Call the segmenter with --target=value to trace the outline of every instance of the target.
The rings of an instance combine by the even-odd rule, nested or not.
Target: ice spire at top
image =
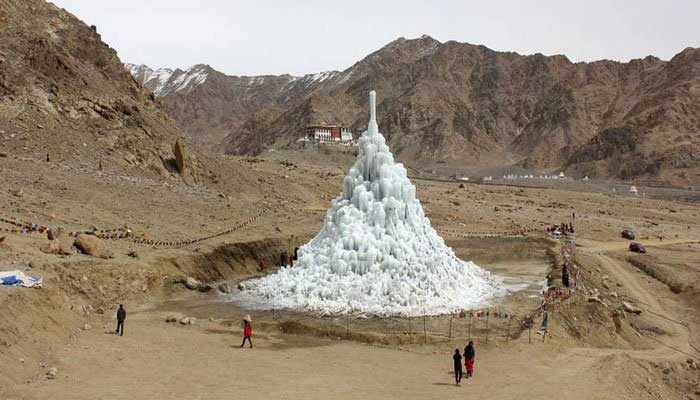
[[[370,121],[369,119],[367,134],[370,136],[374,135],[378,133],[378,125],[376,119],[376,93],[373,89],[369,94],[370,112]]]

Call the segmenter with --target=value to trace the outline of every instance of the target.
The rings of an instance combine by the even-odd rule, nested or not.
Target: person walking
[[[265,268],[265,263],[263,259],[260,259],[259,262],[259,270],[262,272]]]
[[[462,365],[461,363],[462,357],[459,351],[459,349],[455,349],[455,352],[453,356],[454,366],[454,371],[455,375],[456,385],[459,386],[462,378],[463,373],[462,370]]]
[[[123,336],[124,330],[124,324],[126,317],[126,311],[123,305],[124,304],[120,304],[117,313],[117,328],[115,333],[121,335],[119,336]]]
[[[287,254],[286,252],[282,252],[280,255],[280,262],[279,267],[285,267],[287,263]]]
[[[244,318],[244,335],[242,345],[241,343],[240,348],[243,348],[246,341],[247,339],[248,341],[251,349],[253,347],[251,339],[252,333],[251,319],[249,315]]]
[[[473,341],[469,341],[469,342],[464,351],[465,364],[466,374],[466,378],[472,377],[474,369],[475,357],[475,350],[474,346]]]
[[[569,276],[568,268],[566,262],[563,266],[562,273],[562,281],[563,285],[567,288],[569,288],[570,283]]]
[[[543,313],[543,317],[541,325],[540,331],[543,336],[547,334],[548,324],[548,313],[545,308]]]

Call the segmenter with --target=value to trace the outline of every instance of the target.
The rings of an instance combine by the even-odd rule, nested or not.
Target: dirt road
[[[454,399],[467,397],[476,399],[519,398],[525,390],[531,398],[549,398],[552,392],[567,388],[567,399],[620,399],[620,386],[595,370],[600,356],[576,351],[555,352],[552,347],[537,340],[529,346],[525,337],[521,342],[478,350],[477,375],[459,387],[455,387],[452,372],[451,352],[458,343],[426,348],[419,347],[404,351],[346,342],[321,341],[318,345],[287,347],[279,337],[254,338],[255,349],[238,349],[239,336],[208,328],[168,325],[155,319],[155,314],[138,314],[127,323],[125,337],[116,337],[105,329],[96,329],[85,332],[77,343],[63,350],[58,378],[51,381],[39,376],[33,383],[16,388],[10,399],[55,399],[152,398],[224,399],[235,398],[258,399],[352,399],[427,398]]]

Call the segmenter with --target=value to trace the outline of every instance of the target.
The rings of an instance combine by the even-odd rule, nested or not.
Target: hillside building
[[[308,140],[312,140],[320,142],[349,142],[353,140],[353,138],[351,130],[340,125],[310,125],[306,127],[306,136]]]

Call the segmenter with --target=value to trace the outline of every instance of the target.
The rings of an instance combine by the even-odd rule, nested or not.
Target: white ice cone
[[[267,308],[286,308],[327,313],[359,312],[376,315],[405,315],[440,314],[483,305],[489,299],[504,291],[490,274],[473,263],[460,260],[431,226],[416,195],[416,190],[410,181],[402,164],[396,163],[384,138],[379,132],[376,120],[376,96],[373,90],[370,94],[370,119],[367,130],[359,139],[359,156],[344,180],[343,194],[333,201],[320,232],[308,243],[299,249],[299,258],[292,268],[282,268],[278,273],[249,282],[249,289],[238,294],[238,300],[252,306]]]

